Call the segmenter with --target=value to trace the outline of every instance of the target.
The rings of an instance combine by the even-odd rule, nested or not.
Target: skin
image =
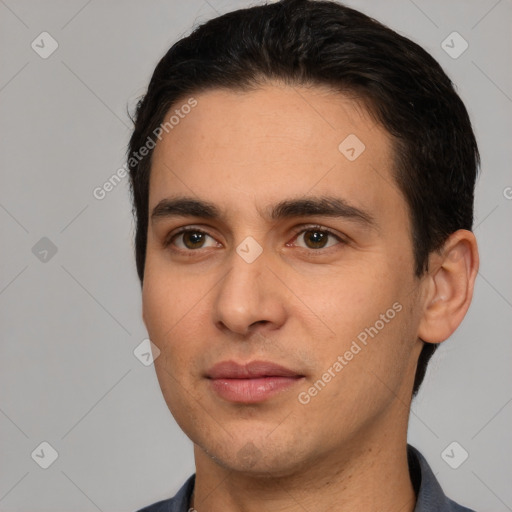
[[[197,476],[192,506],[200,511],[392,510],[413,511],[415,500],[406,458],[407,425],[415,370],[423,340],[436,344],[448,338],[461,322],[469,306],[479,263],[474,234],[463,229],[451,235],[442,250],[431,254],[428,274],[415,277],[410,218],[406,201],[394,181],[392,139],[354,99],[319,87],[299,88],[273,82],[253,91],[210,90],[194,96],[199,104],[157,144],[153,155],[149,197],[149,212],[163,199],[183,195],[214,202],[226,215],[218,220],[184,216],[150,219],[143,293],[143,318],[151,339],[161,352],[154,365],[167,406],[182,429],[193,442]],[[242,363],[256,359],[275,362],[306,376],[298,383],[260,404],[231,403],[215,393],[205,374],[216,362],[232,360]],[[368,212],[376,220],[372,228],[350,219],[314,215],[274,221],[265,217],[265,209],[282,200],[326,195],[339,197]],[[297,400],[347,351],[363,330],[374,325],[395,302],[403,307],[306,405]],[[350,162],[337,148],[349,134],[355,134],[367,147],[356,160]],[[248,264],[235,250],[250,235],[264,250],[256,260]],[[208,232],[197,248],[188,236],[177,236],[166,248],[165,241],[185,225]],[[332,236],[317,246],[310,226],[317,224],[343,238],[344,242]]]

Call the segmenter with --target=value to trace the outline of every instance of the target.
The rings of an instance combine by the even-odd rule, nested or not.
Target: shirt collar
[[[439,483],[426,460],[420,452],[411,445],[407,445],[407,451],[410,475],[411,479],[417,498],[416,505],[413,512],[475,512],[467,508],[464,508],[448,498],[443,491]]]

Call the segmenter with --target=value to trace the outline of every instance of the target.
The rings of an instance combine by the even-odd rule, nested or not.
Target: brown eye
[[[212,237],[203,231],[196,229],[185,229],[170,237],[166,245],[167,246],[175,245],[179,250],[186,251],[191,251],[204,248],[206,239],[209,238],[213,239]],[[181,243],[175,243],[180,241],[181,238]],[[215,245],[210,245],[211,247]]]
[[[336,240],[339,244],[345,242],[340,237],[328,230],[317,227],[310,227],[298,233],[296,240],[302,239],[305,245],[299,245],[302,247],[308,249],[314,249],[319,250],[328,248],[336,244]],[[335,242],[328,245],[329,238],[334,239]]]
[[[182,234],[182,239],[185,246],[190,249],[195,249],[200,247],[204,242],[205,234],[200,232],[193,231],[189,231]]]
[[[328,233],[317,230],[309,230],[304,232],[305,234],[304,239],[309,248],[318,249],[324,248],[327,242],[329,237]]]

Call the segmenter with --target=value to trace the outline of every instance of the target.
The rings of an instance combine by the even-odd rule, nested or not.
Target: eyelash
[[[332,236],[336,239],[343,245],[348,244],[348,241],[331,230],[319,225],[309,225],[307,226],[302,226],[294,231],[293,240],[295,240],[303,233],[310,231],[315,231]],[[191,232],[194,233],[199,233],[214,238],[208,233],[202,229],[191,227],[187,227],[169,236],[164,243],[164,248],[169,248],[174,240],[181,235]],[[173,248],[172,251],[190,256],[202,249],[203,248],[193,249],[189,249]],[[311,249],[300,247],[298,248],[320,255],[330,250],[338,244],[327,248],[319,249]]]

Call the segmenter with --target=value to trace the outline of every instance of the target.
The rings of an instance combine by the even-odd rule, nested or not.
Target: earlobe
[[[427,343],[439,343],[446,340],[458,327],[466,314],[472,300],[474,285],[479,265],[479,259],[476,239],[473,233],[467,230],[458,230],[449,237],[440,251],[430,255],[429,266],[430,270],[425,284],[428,288],[425,301],[423,315],[419,326],[418,337]]]

